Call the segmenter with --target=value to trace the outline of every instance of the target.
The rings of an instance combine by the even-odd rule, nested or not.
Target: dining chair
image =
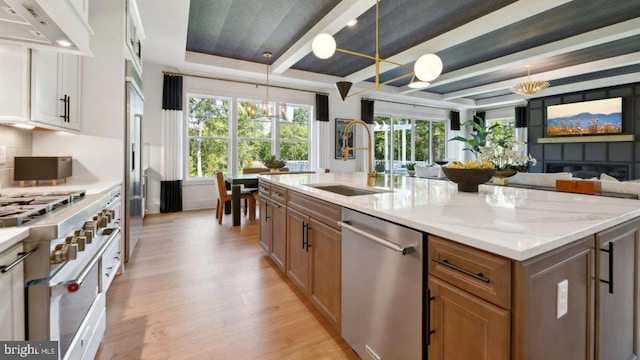
[[[216,217],[220,225],[222,222],[222,218],[224,214],[224,207],[225,203],[232,200],[232,194],[231,190],[227,190],[225,184],[223,173],[219,171],[216,174],[216,179],[218,191],[218,198],[216,206]],[[251,191],[245,190],[241,190],[241,199],[247,200],[248,204],[249,219],[254,221],[256,212],[255,210],[256,206],[256,202]]]

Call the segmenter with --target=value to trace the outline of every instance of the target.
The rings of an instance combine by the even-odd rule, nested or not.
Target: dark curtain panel
[[[182,201],[181,180],[174,180],[172,181],[161,181],[161,193],[160,212],[163,213],[177,212],[182,211]]]
[[[486,113],[483,111],[477,111],[476,113],[475,111],[474,122],[476,122],[478,124],[480,123],[476,117],[478,117],[482,119],[485,126],[486,126],[486,117],[485,119]]]
[[[165,74],[164,77],[163,87],[163,91],[162,110],[177,110],[181,111],[183,108],[182,104],[183,82],[183,76],[178,76]]]
[[[373,124],[374,122],[374,102],[375,101],[371,100],[362,99],[361,102],[361,118],[365,123],[369,124]]]
[[[316,94],[316,121],[322,121],[329,122],[329,99],[328,95],[324,94]]]
[[[450,128],[455,131],[460,130],[460,113],[456,111],[451,111],[450,114]]]
[[[515,127],[518,128],[523,128],[527,127],[527,116],[526,107],[515,107]]]

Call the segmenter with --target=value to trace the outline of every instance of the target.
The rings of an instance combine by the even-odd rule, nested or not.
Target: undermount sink
[[[311,184],[306,185],[317,189],[334,193],[345,196],[350,196],[367,195],[374,194],[392,192],[388,190],[374,189],[369,189],[354,187],[343,185],[333,185]]]

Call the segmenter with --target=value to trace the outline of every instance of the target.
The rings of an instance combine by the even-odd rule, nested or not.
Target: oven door
[[[106,235],[98,235],[94,242],[101,245],[97,251],[79,264],[72,263],[81,260],[80,256],[68,264],[49,281],[35,281],[28,285],[28,339],[36,341],[41,340],[59,341],[59,349],[60,359],[78,359],[94,357],[104,333],[106,323],[105,312],[105,297],[102,290],[101,277],[101,259],[105,252],[112,244],[120,239],[119,229],[115,228]]]

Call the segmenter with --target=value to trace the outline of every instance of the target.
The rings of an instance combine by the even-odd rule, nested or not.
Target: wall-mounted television
[[[553,105],[547,107],[546,135],[551,136],[605,135],[606,134],[618,134],[622,133],[622,97],[588,101],[567,104]]]

